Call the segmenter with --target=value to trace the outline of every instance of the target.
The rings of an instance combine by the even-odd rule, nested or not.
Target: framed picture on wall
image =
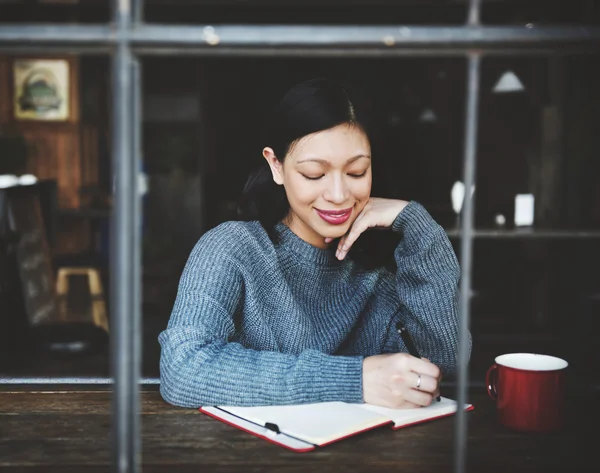
[[[54,121],[67,121],[71,119],[70,113],[71,107],[71,80],[70,61],[66,59],[14,59],[13,64],[13,101],[14,119],[19,120]]]

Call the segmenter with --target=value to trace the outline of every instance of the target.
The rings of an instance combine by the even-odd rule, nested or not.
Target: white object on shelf
[[[22,185],[31,185],[35,184],[37,181],[37,177],[31,174],[26,174],[19,177],[19,184]]]
[[[437,121],[437,117],[434,111],[430,108],[425,108],[427,109],[424,109],[419,118],[419,122],[424,122],[433,123]]]
[[[494,93],[521,92],[525,90],[524,86],[514,72],[509,70],[504,73],[497,82],[494,87],[493,90]]]
[[[465,185],[460,181],[454,182],[451,192],[452,207],[457,216],[461,212],[464,201],[465,191]],[[472,185],[470,195],[472,196],[475,190],[475,185]]]
[[[16,186],[19,184],[19,180],[17,176],[15,175],[7,174],[3,174],[5,175],[0,175],[0,189],[5,188]]]
[[[138,195],[143,196],[147,194],[149,189],[149,182],[147,174],[146,174],[142,172],[138,173]]]
[[[506,219],[504,215],[502,214],[497,214],[495,217],[495,222],[497,226],[504,226],[506,222]]]
[[[460,214],[462,207],[464,199],[464,184],[460,181],[454,182],[451,192],[452,208],[456,214]]]
[[[517,194],[515,198],[515,211],[514,220],[515,226],[529,226],[533,225],[534,219],[534,194]]]

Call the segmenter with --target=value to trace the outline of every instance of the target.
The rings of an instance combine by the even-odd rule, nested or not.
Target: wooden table
[[[308,453],[294,453],[210,418],[192,409],[183,409],[170,406],[163,401],[154,386],[142,390],[143,472],[275,472],[279,473],[336,472],[451,472],[453,463],[453,418],[441,419],[393,432],[385,427],[363,433]],[[108,390],[84,391],[67,388],[27,389],[3,386],[0,392],[0,472],[110,472],[110,394]],[[561,471],[578,473],[600,471],[597,453],[600,447],[594,430],[598,417],[598,395],[569,400],[569,424],[560,432],[549,434],[527,434],[510,431],[497,424],[494,405],[483,392],[471,393],[469,399],[477,408],[468,414],[469,425],[468,468],[470,472],[500,472],[504,473]]]

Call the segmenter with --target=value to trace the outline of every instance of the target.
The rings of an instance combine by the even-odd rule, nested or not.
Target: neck
[[[326,249],[330,247],[332,243],[325,243],[325,238],[306,225],[302,220],[294,216],[294,214],[290,211],[282,221],[294,234],[304,241],[315,247],[322,249]]]

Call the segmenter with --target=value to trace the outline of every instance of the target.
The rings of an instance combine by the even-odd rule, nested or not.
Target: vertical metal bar
[[[480,6],[481,0],[471,0],[469,5],[467,25],[470,26],[480,26],[480,10],[481,12]]]
[[[469,53],[467,69],[468,74],[465,128],[465,149],[463,175],[463,179],[465,186],[465,198],[462,212],[461,229],[462,234],[460,251],[461,267],[460,314],[460,334],[458,360],[458,393],[457,398],[458,406],[463,406],[467,401],[469,346],[470,304],[474,211],[475,201],[471,193],[475,180],[478,113],[478,104],[480,65],[480,56],[478,52]],[[459,407],[456,418],[455,427],[455,473],[464,473],[465,469],[468,433],[467,418],[463,409]]]
[[[111,367],[115,381],[113,396],[113,439],[112,450],[114,471],[121,473],[135,473],[139,471],[139,452],[137,448],[139,440],[137,400],[138,392],[138,377],[135,336],[137,310],[133,310],[137,300],[135,296],[135,240],[136,232],[135,209],[135,187],[132,182],[136,175],[132,144],[132,72],[129,33],[131,26],[131,0],[115,0],[114,23],[117,42],[113,57],[112,71],[113,103],[112,117],[113,163],[115,204],[112,237],[111,268],[111,300],[112,304],[111,323]]]
[[[131,186],[133,197],[133,209],[134,235],[132,243],[133,265],[133,304],[131,312],[133,317],[133,364],[135,389],[131,397],[130,407],[132,414],[132,450],[141,456],[140,417],[139,381],[141,377],[142,333],[141,308],[142,304],[142,280],[141,273],[142,261],[141,257],[142,213],[142,206],[139,182],[139,178],[142,167],[142,104],[141,63],[139,57],[134,56],[131,63],[132,73],[132,133],[133,181]],[[141,457],[138,461],[141,465]]]
[[[133,195],[133,215],[134,235],[132,247],[133,261],[133,306],[131,312],[133,316],[133,363],[134,375],[132,381],[134,391],[131,397],[130,409],[132,413],[132,436],[130,446],[137,462],[134,466],[134,470],[139,470],[141,463],[141,455],[142,449],[139,381],[141,377],[142,355],[142,322],[141,318],[142,296],[142,205],[139,184],[139,176],[142,169],[142,75],[141,62],[139,56],[133,56],[131,60],[132,78],[132,112],[131,121],[133,129],[132,138],[133,181],[131,187]],[[132,0],[132,12],[133,26],[141,24],[144,18],[143,12],[144,0]]]
[[[134,24],[139,24],[143,23],[144,19],[144,0],[132,0],[132,20]]]
[[[471,289],[473,234],[475,198],[471,191],[475,183],[479,92],[480,80],[480,52],[472,51],[468,53],[467,68],[467,91],[465,121],[465,140],[464,149],[463,180],[465,187],[465,195],[461,221],[460,257],[461,261],[461,283],[459,304],[460,310],[460,325],[457,380],[458,388],[457,398],[458,408],[455,423],[454,447],[455,459],[454,469],[456,473],[465,473],[466,468],[468,429],[466,413],[462,407],[467,403],[467,393],[469,382],[468,364],[469,360],[470,309]],[[467,21],[467,26],[480,26],[481,0],[470,0]]]

